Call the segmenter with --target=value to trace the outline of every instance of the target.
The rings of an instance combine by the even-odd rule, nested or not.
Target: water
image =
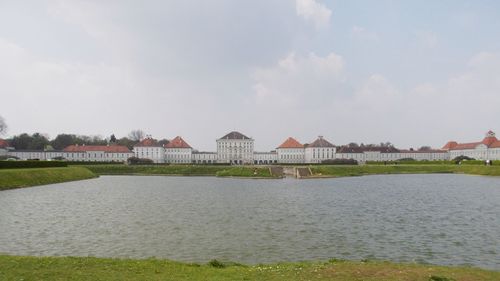
[[[283,261],[324,260],[331,258],[354,259],[380,259],[398,262],[419,262],[447,265],[470,265],[500,270],[500,178],[458,175],[388,175],[333,179],[309,180],[264,180],[224,179],[208,177],[106,176],[98,179],[4,191],[0,192],[0,252],[19,255],[123,257],[139,258],[158,257],[182,261],[205,262],[213,258],[252,264]]]

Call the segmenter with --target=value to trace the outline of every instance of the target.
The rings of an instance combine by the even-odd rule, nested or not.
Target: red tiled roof
[[[307,146],[308,147],[335,147],[335,146],[326,140],[322,137],[321,136],[312,143]]]
[[[483,143],[481,142],[475,142],[471,143],[462,143],[458,144],[454,147],[449,150],[459,150],[470,149],[474,149],[479,145]]]
[[[157,141],[157,140],[150,138],[146,138],[137,144],[133,146],[136,147],[161,147],[161,146]]]
[[[290,137],[277,148],[304,148],[304,146],[295,139],[291,137]]]
[[[500,148],[500,141],[497,141],[491,144],[490,145],[489,147],[492,148]]]
[[[500,147],[500,140],[497,139],[494,132],[490,130],[486,133],[486,137],[480,142],[463,143],[459,143],[452,141],[447,143],[443,148],[443,149],[448,150],[459,150],[474,149],[479,145],[483,144],[487,146],[489,148],[496,148]]]
[[[488,146],[489,146],[494,143],[498,141],[498,139],[496,137],[492,136],[488,136],[483,139],[482,143]]]
[[[131,152],[126,146],[116,145],[103,146],[83,145],[71,145],[62,150],[65,152],[80,152],[99,151],[103,151],[109,153],[131,153]]]
[[[0,139],[0,148],[5,148],[9,147],[9,144],[6,140]]]
[[[164,145],[165,148],[192,148],[187,142],[182,139],[182,137],[178,136],[177,137],[170,141],[168,144]]]
[[[236,139],[243,140],[247,139],[249,140],[250,138],[244,135],[239,132],[235,131],[234,131],[227,134],[221,138],[219,139]]]
[[[454,141],[450,141],[441,149],[445,150],[449,150],[452,149],[458,145],[458,143]]]

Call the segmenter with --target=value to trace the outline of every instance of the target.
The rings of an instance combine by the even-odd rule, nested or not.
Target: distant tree
[[[90,145],[106,145],[108,144],[107,140],[102,137],[103,136],[97,135],[95,135],[90,137],[90,143],[87,144]]]
[[[49,141],[47,136],[39,133],[36,133],[32,135],[32,142],[30,146],[28,148],[30,149],[41,150],[45,149],[48,144],[49,146]]]
[[[109,143],[116,143],[117,140],[114,134],[113,133],[110,137],[109,141],[111,142]]]
[[[427,151],[431,150],[431,147],[429,146],[423,146],[418,149],[420,151]]]
[[[26,133],[22,133],[22,134],[12,137],[12,138],[10,141],[11,146],[18,150],[29,149],[27,148],[31,145],[32,139],[32,137]]]
[[[32,135],[31,136],[26,133],[24,133],[13,137],[10,142],[13,147],[18,150],[26,149],[41,150],[45,149],[46,146],[49,145],[49,141],[47,137],[47,136],[44,135],[39,133],[36,133]]]
[[[88,145],[92,142],[92,138],[90,136],[82,135],[77,135],[75,141],[76,141],[75,144],[83,145],[84,144]]]
[[[133,149],[133,146],[138,143],[137,142],[137,141],[132,140],[126,137],[124,137],[117,140],[116,144],[128,147],[129,149]]]
[[[0,135],[2,135],[6,133],[7,129],[7,125],[4,118],[1,115],[0,117]]]
[[[359,146],[357,143],[353,142],[352,142],[348,144],[348,147],[353,148],[358,148]]]
[[[383,142],[379,145],[382,147],[394,147],[394,145],[390,142],[384,142],[386,143]]]
[[[163,139],[158,142],[161,146],[163,146],[169,143],[170,141],[166,139]]]
[[[78,143],[77,141],[77,137],[73,134],[60,134],[58,135],[57,135],[55,139],[54,139],[50,142],[53,148],[57,150],[61,150],[65,148],[70,145],[77,144],[84,144],[82,143]]]
[[[134,141],[141,141],[144,137],[144,132],[142,130],[138,129],[137,130],[133,130],[129,133],[128,138]]]

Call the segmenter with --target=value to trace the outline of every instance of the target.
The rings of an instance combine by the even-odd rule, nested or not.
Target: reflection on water
[[[318,180],[261,180],[223,179],[207,177],[107,176],[92,180],[5,191],[0,192],[0,252],[23,255],[53,255],[123,257],[143,258],[151,256],[183,261],[205,262],[213,258],[248,263],[328,259],[333,257],[347,259],[373,258],[401,262],[424,262],[436,264],[471,265],[500,270],[500,178],[456,175],[394,175]]]

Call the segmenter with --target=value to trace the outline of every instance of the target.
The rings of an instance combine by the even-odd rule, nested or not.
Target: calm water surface
[[[4,191],[0,192],[0,252],[19,255],[89,256],[142,258],[151,256],[183,261],[205,262],[213,258],[248,263],[259,263],[337,258],[350,259],[381,259],[399,262],[422,262],[447,265],[471,265],[500,270],[500,178],[457,175],[392,175],[318,180],[262,180],[222,179],[209,177],[107,176],[91,180]]]

